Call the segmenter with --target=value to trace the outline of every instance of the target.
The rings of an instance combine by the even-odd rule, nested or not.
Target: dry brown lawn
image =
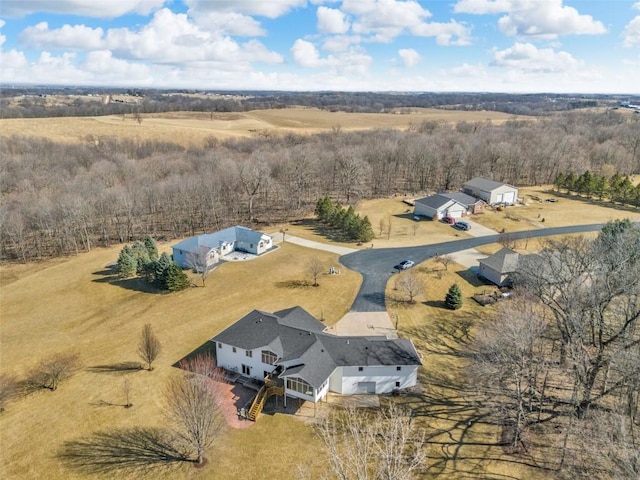
[[[512,232],[540,228],[599,223],[605,223],[611,220],[627,218],[636,221],[640,221],[640,210],[611,203],[575,196],[559,195],[552,191],[552,186],[529,187],[519,189],[519,196],[523,198],[527,205],[521,206],[508,207],[502,212],[488,210],[485,214],[474,216],[472,220],[500,232],[503,228],[507,232]],[[556,203],[549,203],[544,201],[550,198],[557,199]],[[532,195],[544,200],[540,202],[532,199]]]
[[[222,139],[286,133],[309,134],[329,131],[337,127],[345,131],[387,128],[407,129],[410,125],[432,120],[454,123],[461,121],[479,122],[490,121],[499,123],[514,118],[524,118],[497,112],[466,112],[432,109],[413,109],[410,115],[330,112],[312,108],[289,108],[288,109],[260,110],[238,113],[218,113],[188,112],[152,114],[143,114],[140,124],[130,115],[28,119],[0,119],[0,132],[4,135],[22,135],[49,138],[56,141],[73,143],[86,141],[89,136],[112,136],[140,141],[152,140],[163,141],[167,139],[185,146],[191,145],[202,146],[210,136]]]
[[[177,373],[171,365],[253,308],[271,311],[299,304],[329,324],[342,317],[350,307],[361,282],[359,274],[344,270],[340,276],[322,275],[318,288],[295,285],[306,280],[304,263],[312,254],[328,265],[338,263],[335,255],[286,244],[275,251],[250,262],[224,264],[210,275],[206,286],[171,294],[144,293],[133,288],[136,282],[110,283],[104,267],[117,258],[119,247],[96,250],[76,257],[28,266],[1,266],[0,271],[3,280],[1,304],[2,326],[0,333],[1,372],[23,377],[41,358],[57,352],[78,351],[85,368],[53,392],[43,391],[12,401],[0,416],[0,478],[75,479],[83,476],[65,467],[55,456],[62,443],[103,429],[161,425],[161,391],[166,378]],[[296,478],[295,462],[286,460],[281,452],[292,452],[298,462],[309,463],[317,455],[318,443],[309,427],[293,417],[265,416],[251,428],[230,432],[210,453],[216,464],[217,478],[263,478],[266,471],[281,478]],[[145,323],[151,323],[164,348],[153,372],[97,373],[88,367],[138,360],[136,350],[140,331]],[[167,474],[167,478],[210,478],[213,468],[197,470],[185,464]],[[123,409],[122,382],[128,378],[132,386],[132,409]]]

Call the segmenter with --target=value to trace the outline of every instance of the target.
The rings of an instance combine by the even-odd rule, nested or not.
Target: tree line
[[[549,423],[562,435],[559,445],[558,469],[561,478],[637,478],[640,473],[640,444],[638,438],[640,393],[640,227],[627,220],[608,223],[596,239],[590,240],[582,237],[550,241],[539,254],[527,256],[521,261],[514,282],[517,288],[514,300],[503,303],[495,318],[480,326],[475,342],[471,375],[473,385],[486,395],[499,424],[503,426],[502,442],[514,453],[533,454],[534,445],[549,444],[551,430],[540,427]]]
[[[586,171],[577,177],[572,171],[567,174],[559,173],[554,180],[554,186],[559,190],[566,189],[567,193],[576,193],[582,195],[586,195],[588,198],[597,197],[601,200],[608,199],[613,202],[618,202],[624,204],[640,207],[640,184],[634,186],[630,179],[627,175],[621,175],[617,173],[609,177],[588,171]]]
[[[345,209],[339,204],[335,203],[327,196],[319,199],[316,204],[315,213],[320,221],[337,229],[349,240],[361,242],[367,242],[371,240],[375,237],[371,223],[367,216],[362,217],[356,213],[352,205]]]
[[[160,240],[196,235],[243,223],[277,223],[302,218],[313,212],[317,199],[326,195],[344,205],[353,205],[362,199],[399,195],[422,195],[430,192],[459,189],[466,180],[479,175],[521,186],[553,183],[560,172],[587,171],[610,177],[617,172],[622,176],[640,173],[640,119],[615,112],[595,113],[576,112],[532,121],[508,121],[502,124],[460,122],[454,125],[432,121],[414,125],[408,131],[386,130],[346,132],[339,129],[314,135],[285,134],[219,141],[213,137],[203,145],[181,146],[171,142],[89,136],[79,144],[65,144],[42,138],[15,136],[0,136],[0,195],[0,259],[23,261],[88,251],[95,246],[132,242],[148,235]]]

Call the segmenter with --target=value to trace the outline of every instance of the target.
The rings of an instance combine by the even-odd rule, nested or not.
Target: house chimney
[[[347,346],[349,344],[349,340],[347,338],[346,342]]]

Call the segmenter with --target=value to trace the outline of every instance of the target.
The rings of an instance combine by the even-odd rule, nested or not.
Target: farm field
[[[500,112],[484,111],[465,112],[435,109],[413,109],[411,114],[384,114],[332,112],[311,108],[289,108],[232,113],[176,112],[153,114],[141,114],[141,124],[131,115],[87,117],[69,117],[22,119],[0,119],[0,131],[5,135],[43,136],[55,141],[72,143],[83,142],[89,137],[113,136],[141,141],[165,141],[169,139],[184,146],[202,145],[211,137],[224,139],[286,133],[307,134],[329,131],[338,127],[345,131],[387,128],[407,129],[412,124],[419,124],[425,121],[441,121],[446,123],[491,121],[501,123],[511,119],[529,119],[533,117],[518,117]]]

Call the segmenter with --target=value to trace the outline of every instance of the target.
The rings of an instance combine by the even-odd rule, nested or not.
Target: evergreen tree
[[[151,262],[155,262],[159,257],[156,241],[150,236],[148,235],[144,238],[143,242],[147,251],[148,257]]]
[[[128,246],[124,246],[119,255],[117,263],[117,271],[119,276],[125,278],[130,277],[135,275],[137,270],[137,262],[130,247]]]
[[[448,291],[446,295],[445,302],[447,308],[454,310],[462,308],[463,303],[462,294],[460,289],[457,284],[453,284]]]
[[[167,281],[168,271],[170,267],[173,262],[167,253],[163,253],[156,262],[153,262],[153,273],[149,276],[153,276],[150,279],[156,287],[162,290],[167,290]]]
[[[190,285],[188,278],[182,269],[174,262],[172,262],[166,272],[166,289],[170,291],[177,291],[182,290],[189,287]]]
[[[364,242],[368,242],[375,238],[375,234],[368,216],[363,217],[359,223],[358,236],[357,240]]]
[[[147,266],[151,261],[150,257],[145,244],[139,241],[136,241],[131,248],[135,259],[137,263],[137,268],[136,270],[138,274],[144,274],[145,270]]]
[[[609,192],[609,183],[608,179],[604,176],[597,175],[594,182],[594,192],[598,197],[601,201],[605,196],[608,196]]]
[[[576,178],[575,173],[571,172],[565,177],[564,182],[564,186],[567,190],[567,194],[568,193],[575,191],[576,185]]]
[[[558,173],[554,180],[554,183],[553,183],[556,188],[559,193],[564,186],[566,178],[564,174],[562,173]]]

